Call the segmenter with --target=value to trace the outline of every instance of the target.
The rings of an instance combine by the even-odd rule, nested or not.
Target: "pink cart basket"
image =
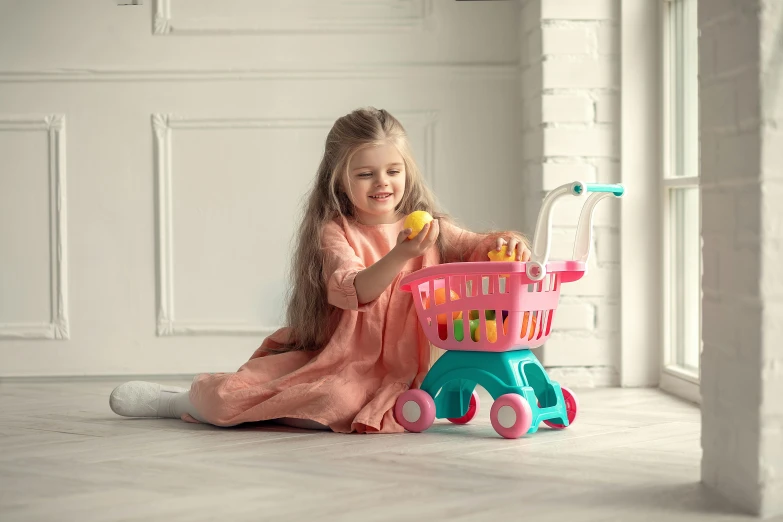
[[[566,428],[575,419],[578,406],[574,393],[551,380],[531,350],[544,344],[550,336],[559,300],[561,285],[578,280],[585,274],[590,251],[593,211],[598,202],[609,196],[621,197],[625,191],[621,185],[588,184],[576,181],[554,189],[544,199],[538,218],[529,262],[467,262],[446,264],[422,269],[403,278],[400,289],[411,292],[421,327],[430,342],[446,351],[430,369],[420,389],[411,389],[400,396],[395,405],[395,418],[410,432],[426,431],[436,418],[446,418],[457,425],[468,422],[478,413],[479,401],[476,385],[484,387],[494,399],[490,417],[493,427],[502,437],[513,438],[537,431],[540,421],[555,429]],[[550,261],[551,212],[557,199],[567,195],[585,198],[576,233],[573,260]]]

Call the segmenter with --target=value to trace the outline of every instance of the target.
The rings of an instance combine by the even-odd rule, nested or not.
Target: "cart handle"
[[[538,281],[542,280],[546,274],[546,264],[548,260],[550,251],[551,221],[551,214],[555,203],[561,196],[572,195],[578,197],[586,197],[587,192],[592,192],[582,207],[576,233],[573,258],[577,261],[587,261],[590,253],[592,230],[592,217],[594,209],[598,202],[609,196],[623,197],[625,190],[622,184],[590,184],[577,181],[559,186],[549,192],[545,197],[538,215],[530,260],[526,266],[526,273],[531,280]]]
[[[587,191],[588,192],[599,192],[610,193],[618,197],[622,197],[624,193],[624,189],[623,185],[619,184],[583,184]],[[580,185],[573,187],[577,194],[580,194],[582,190],[582,183]]]

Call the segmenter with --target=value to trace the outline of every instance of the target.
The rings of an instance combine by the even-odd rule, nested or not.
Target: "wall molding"
[[[277,27],[271,25],[253,24],[243,19],[244,24],[234,26],[215,23],[216,17],[175,20],[172,14],[172,0],[154,0],[152,31],[153,35],[266,35],[279,34],[286,35],[309,34],[342,33],[364,34],[371,33],[404,33],[424,30],[431,27],[433,7],[432,0],[373,0],[372,8],[376,9],[386,7],[395,10],[407,8],[413,16],[391,17],[381,17],[361,16],[348,18],[344,17],[327,17],[305,18],[299,17],[287,26]],[[344,4],[352,10],[361,9],[361,3],[342,0],[335,2],[334,8],[339,8],[340,4]]]
[[[154,139],[154,165],[156,182],[157,310],[157,326],[156,331],[158,336],[231,335],[267,336],[280,327],[260,324],[179,321],[175,319],[174,293],[174,261],[172,184],[173,179],[171,138],[174,129],[322,129],[327,132],[334,123],[334,119],[192,117],[186,117],[172,114],[156,113],[151,116]],[[424,128],[424,149],[420,165],[430,186],[435,185],[434,161],[438,113],[434,111],[404,112],[394,113],[410,130],[416,122]]]
[[[356,64],[350,68],[342,67],[327,69],[300,69],[294,70],[249,68],[189,70],[123,70],[101,69],[43,69],[24,71],[0,71],[0,82],[15,83],[42,82],[163,82],[182,81],[186,82],[207,81],[288,81],[401,79],[431,79],[446,76],[476,77],[498,79],[517,80],[521,70],[519,64],[514,62],[491,64],[465,63],[375,64]]]
[[[49,323],[0,323],[0,339],[51,339],[66,340],[70,338],[67,300],[67,250],[66,195],[65,185],[66,171],[65,140],[65,116],[61,114],[52,114],[44,116],[24,117],[5,116],[0,118],[0,132],[9,131],[31,132],[44,130],[48,136],[48,168],[50,215],[50,302],[51,316]]]

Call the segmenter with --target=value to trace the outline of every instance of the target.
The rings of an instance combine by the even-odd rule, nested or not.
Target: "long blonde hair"
[[[437,211],[435,198],[425,183],[413,157],[405,130],[399,121],[386,111],[370,107],[356,110],[336,120],[326,139],[324,153],[305,207],[295,244],[290,276],[292,280],[287,302],[286,323],[292,330],[291,342],[274,351],[315,350],[322,348],[333,334],[340,311],[326,300],[326,283],[322,272],[324,259],[320,241],[323,228],[329,221],[339,217],[355,218],[353,205],[345,191],[344,183],[351,158],[361,148],[387,143],[393,144],[403,158],[406,175],[405,192],[396,210],[402,216],[416,210],[425,210],[438,219],[448,219],[446,215]],[[445,260],[446,247],[445,240],[440,234],[437,244],[441,258]]]

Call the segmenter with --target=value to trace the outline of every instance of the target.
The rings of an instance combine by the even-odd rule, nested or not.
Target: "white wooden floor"
[[[74,382],[0,381],[0,521],[153,521],[250,520],[465,521],[559,520],[582,521],[714,521],[747,520],[703,490],[699,484],[700,448],[700,420],[697,408],[655,390],[592,389],[576,391],[581,407],[577,421],[565,431],[541,430],[518,440],[503,440],[493,431],[488,416],[491,399],[482,389],[482,409],[471,425],[457,426],[441,420],[423,434],[351,435],[307,431],[262,423],[227,429],[163,419],[128,419],[115,416],[108,407],[109,392],[123,380]],[[189,381],[164,381],[186,387]]]

